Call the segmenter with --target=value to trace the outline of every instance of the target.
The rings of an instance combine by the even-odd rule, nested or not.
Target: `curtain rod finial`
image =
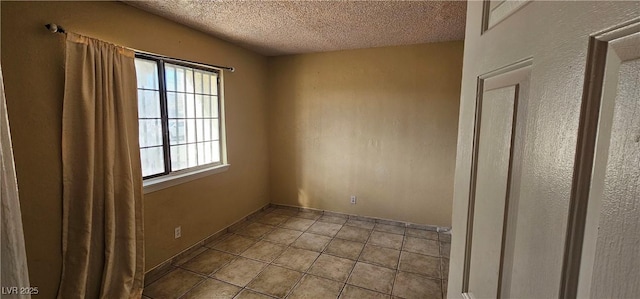
[[[49,23],[51,24],[46,24],[45,26],[50,32],[55,33],[65,33],[64,29],[61,27],[53,23]]]

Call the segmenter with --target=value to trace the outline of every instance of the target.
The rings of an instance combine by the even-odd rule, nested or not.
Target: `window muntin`
[[[220,129],[220,73],[214,69],[204,69],[196,65],[168,62],[159,58],[137,55],[135,62],[138,79],[138,99],[141,161],[144,178],[156,177],[174,172],[218,165],[222,163]]]

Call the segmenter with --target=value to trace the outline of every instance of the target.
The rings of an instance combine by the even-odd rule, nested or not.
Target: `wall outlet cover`
[[[174,238],[176,239],[181,237],[181,226],[179,226],[175,228],[174,233]]]

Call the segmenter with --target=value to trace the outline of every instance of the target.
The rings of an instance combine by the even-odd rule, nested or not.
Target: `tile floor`
[[[385,298],[446,298],[446,279],[448,275],[450,235],[435,232],[347,218],[306,211],[301,212],[289,209],[269,208],[230,232],[206,244],[186,257],[174,262],[165,275],[146,282],[143,298]]]

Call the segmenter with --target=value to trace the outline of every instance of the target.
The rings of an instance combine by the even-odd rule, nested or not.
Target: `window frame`
[[[163,172],[143,177],[144,193],[148,193],[166,188],[212,174],[226,171],[230,166],[227,161],[226,148],[226,138],[224,104],[224,86],[223,69],[199,63],[189,62],[157,55],[135,51],[135,59],[142,59],[156,63],[158,75],[158,88],[160,104],[160,115],[162,131],[162,147],[164,162],[164,170]],[[173,171],[171,163],[171,147],[169,135],[169,120],[167,106],[167,90],[165,68],[165,63],[208,72],[215,73],[217,77],[217,89],[218,137],[220,161],[186,168]]]

